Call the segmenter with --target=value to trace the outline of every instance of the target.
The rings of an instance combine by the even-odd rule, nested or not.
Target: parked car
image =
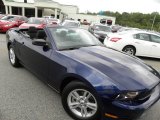
[[[117,25],[113,25],[111,26],[112,32],[114,32],[115,33],[119,31],[122,27],[122,26]]]
[[[151,57],[160,58],[160,53],[157,51],[160,51],[160,35],[149,32],[141,31],[131,31],[129,32],[122,32],[115,34],[110,35],[109,37],[105,39],[104,44],[108,47],[113,48],[117,50],[126,52],[132,55],[140,56]]]
[[[102,42],[103,44],[104,40],[108,34],[112,33],[112,29],[108,26],[100,24],[92,24],[88,29],[88,31],[94,35],[94,36],[100,40],[100,42]]]
[[[0,19],[5,16],[7,15],[4,14],[0,14]]]
[[[60,25],[61,21],[58,19],[53,18],[51,19],[47,19],[47,24],[54,25]]]
[[[27,20],[29,21],[19,26],[19,28],[28,28],[32,26],[36,27],[37,28],[44,28],[46,26],[47,22],[48,21],[44,18],[38,18],[32,17]]]
[[[64,20],[61,25],[63,26],[70,27],[80,27],[80,22],[79,21],[69,20]]]
[[[84,25],[90,25],[90,24],[85,18],[82,23]]]
[[[43,18],[51,19],[55,18],[52,16],[43,16]]]
[[[9,15],[2,17],[0,20],[0,32],[5,32],[11,28],[18,27],[23,23],[25,23],[27,20],[27,18],[22,16],[16,15]]]
[[[159,100],[160,96],[160,74],[153,68],[147,65],[137,58],[105,47],[91,34],[86,30],[78,28],[72,28],[60,26],[55,27],[47,26],[42,30],[38,30],[34,27],[30,27],[29,29],[10,29],[7,33],[7,43],[9,54],[9,59],[12,66],[17,67],[21,64],[30,70],[47,84],[61,94],[63,106],[67,113],[76,120],[91,120],[118,119],[123,120],[130,119],[134,119],[140,116],[146,110]],[[32,37],[28,37],[32,35]]]

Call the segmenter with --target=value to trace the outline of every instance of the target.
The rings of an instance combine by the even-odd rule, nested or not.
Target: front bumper
[[[148,109],[160,99],[160,85],[158,85],[155,89],[155,90],[147,101],[142,104],[134,105],[135,106],[131,105],[127,105],[123,103],[118,101],[106,102],[107,100],[104,98],[102,98],[104,109],[103,107],[104,113],[103,111],[103,116],[102,120],[131,120],[139,118],[144,112],[145,111]],[[108,116],[109,115],[111,116]]]

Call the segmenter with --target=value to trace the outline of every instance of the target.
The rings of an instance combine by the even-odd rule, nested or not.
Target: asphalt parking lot
[[[11,66],[8,60],[8,56],[7,51],[5,39],[5,34],[0,34],[0,120],[72,120],[65,112],[61,104],[61,99],[59,94],[58,94],[42,82],[35,77],[34,75],[24,68],[23,67],[16,69]],[[160,101],[157,103],[140,118],[139,120],[160,120]],[[153,66],[155,69],[160,70],[160,59],[156,59],[142,58],[145,62]]]

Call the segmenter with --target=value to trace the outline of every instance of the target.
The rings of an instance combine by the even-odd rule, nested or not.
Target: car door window
[[[160,37],[155,35],[151,35],[151,39],[153,42],[160,43]]]
[[[141,40],[148,41],[150,41],[150,37],[149,34],[141,33],[140,34],[136,34],[134,38]]]

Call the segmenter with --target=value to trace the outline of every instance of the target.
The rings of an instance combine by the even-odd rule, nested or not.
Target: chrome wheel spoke
[[[83,98],[85,98],[87,96],[88,92],[86,91],[84,91]]]
[[[72,103],[69,105],[71,109],[77,109],[75,108],[79,107],[79,103],[77,102],[73,102],[75,103]]]
[[[94,103],[87,103],[87,107],[93,110],[97,110],[97,105]]]
[[[85,107],[81,107],[81,113],[82,117],[86,117],[88,113],[86,108]]]
[[[86,97],[87,102],[88,100],[91,96],[91,94],[89,92],[87,96]]]
[[[80,99],[80,96],[79,95],[76,91],[72,93],[71,96],[75,98],[76,100]]]

